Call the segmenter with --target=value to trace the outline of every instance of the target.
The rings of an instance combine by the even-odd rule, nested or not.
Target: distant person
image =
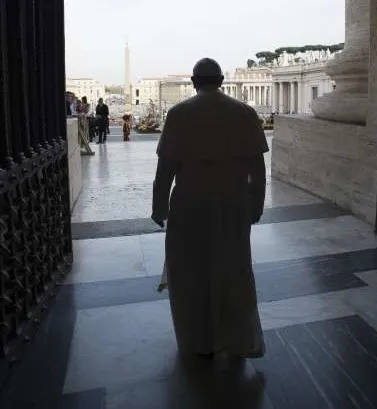
[[[77,115],[80,115],[82,112],[82,104],[80,99],[77,99],[76,102],[75,110]]]
[[[65,95],[66,112],[66,116],[72,116],[72,108],[73,94],[70,92],[66,92]]]
[[[131,115],[127,114],[125,114],[122,119],[123,119],[124,122],[123,127],[123,139],[124,141],[128,141],[130,140],[129,136],[131,131]]]
[[[251,262],[250,237],[251,226],[259,221],[263,212],[265,195],[266,173],[263,154],[269,150],[261,123],[254,109],[219,91],[224,79],[219,63],[206,57],[194,66],[192,79],[197,95],[175,106],[169,110],[157,150],[159,159],[153,189],[153,205],[152,218],[161,228],[168,219],[166,238],[166,270],[172,316],[179,350],[182,355],[197,355],[210,360],[216,352],[227,351],[231,356],[256,358],[264,356],[265,348],[257,304],[256,290]],[[175,178],[175,186],[170,196],[171,186]]]
[[[96,120],[93,113],[88,117],[89,135],[89,141],[92,142],[95,140],[96,134]]]
[[[88,140],[90,139],[89,130],[88,118],[87,116],[89,112],[90,107],[88,103],[87,104],[87,99],[84,95],[81,100],[77,99],[76,110],[76,114],[78,118],[79,132],[80,137],[85,139]]]
[[[107,105],[103,103],[103,98],[99,98],[98,104],[96,108],[96,117],[98,129],[99,137],[98,144],[102,144],[106,142],[107,138],[107,129],[108,123],[109,109]]]
[[[90,110],[90,105],[87,101],[87,97],[85,96],[83,96],[81,100],[82,113],[85,113],[83,114],[88,115]]]
[[[74,117],[77,113],[78,98],[77,98],[75,94],[72,94],[72,99],[71,108],[72,114]]]

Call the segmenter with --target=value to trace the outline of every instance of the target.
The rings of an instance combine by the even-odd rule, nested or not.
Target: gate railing
[[[71,241],[65,106],[64,0],[1,0],[0,5],[0,363],[13,355],[19,345],[27,339],[42,310],[48,306],[48,301],[55,285],[69,270],[72,259],[72,246]]]

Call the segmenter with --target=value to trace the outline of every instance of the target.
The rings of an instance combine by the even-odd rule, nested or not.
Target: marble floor
[[[184,364],[178,359],[167,294],[156,291],[163,262],[164,233],[149,220],[151,186],[155,165],[156,138],[135,138],[130,144],[109,141],[107,146],[95,147],[96,157],[84,157],[84,189],[73,214],[74,260],[73,270],[61,287],[33,342],[25,348],[23,359],[16,363],[0,396],[0,409],[58,408],[63,409],[153,409],[247,408],[270,409],[377,409],[377,239],[371,227],[343,210],[304,192],[269,178],[267,207],[261,224],[253,227],[251,236],[253,259],[259,305],[267,352],[263,359],[245,361],[244,366],[221,356],[212,363],[196,361]]]

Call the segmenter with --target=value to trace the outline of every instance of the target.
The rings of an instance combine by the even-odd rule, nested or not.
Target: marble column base
[[[325,94],[324,96],[312,102],[312,110],[316,117],[322,119],[351,124],[358,124],[365,125],[368,111],[368,95],[363,93],[334,92],[334,93]]]
[[[272,141],[272,176],[323,198],[327,199],[348,210],[372,224],[375,223],[377,190],[377,165],[375,159],[377,155],[377,142],[368,135],[366,126],[321,120],[312,116],[280,115],[275,118],[275,125],[274,137]]]

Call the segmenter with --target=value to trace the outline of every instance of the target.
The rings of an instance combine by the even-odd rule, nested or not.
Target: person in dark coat
[[[65,94],[66,113],[66,116],[72,116],[72,107],[73,95],[72,93],[67,91]]]
[[[96,143],[100,144],[105,143],[107,138],[107,130],[109,113],[109,109],[107,105],[103,103],[103,98],[99,98],[98,104],[96,108],[96,117],[99,135],[99,141]]]
[[[165,271],[173,321],[179,352],[184,355],[198,355],[211,359],[215,353],[225,351],[234,356],[255,358],[264,356],[265,349],[257,305],[256,291],[251,262],[250,238],[251,226],[260,220],[264,207],[266,174],[263,154],[269,150],[258,115],[251,107],[222,93],[220,89],[224,78],[220,66],[216,61],[206,58],[198,62],[193,69],[192,81],[197,91],[197,95],[180,103],[169,110],[157,150],[158,162],[153,189],[152,219],[162,227],[167,219]],[[171,186],[175,178],[175,186],[170,196]]]

